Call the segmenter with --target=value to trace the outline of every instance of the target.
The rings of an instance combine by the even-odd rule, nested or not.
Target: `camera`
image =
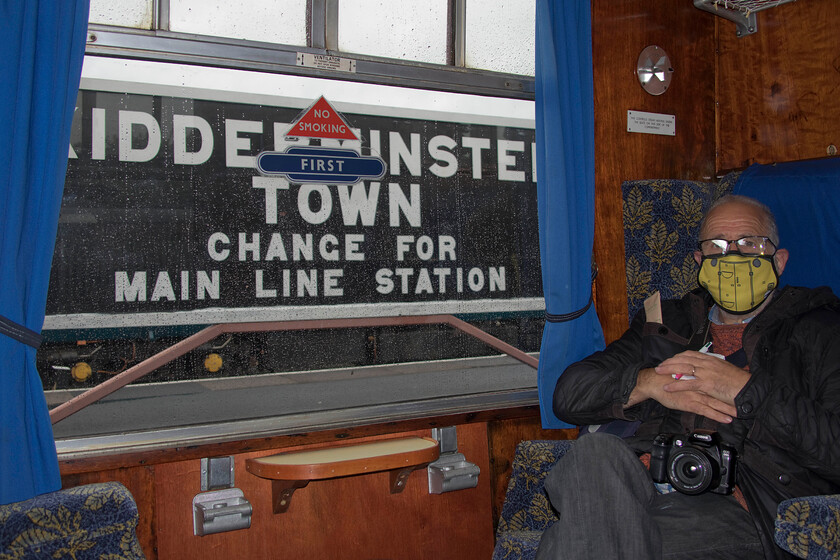
[[[690,495],[700,494],[707,491],[720,494],[732,494],[736,481],[736,450],[722,441],[718,432],[697,430],[687,435],[679,434],[660,434],[654,439],[650,462],[650,473],[655,483],[669,482],[678,491]]]

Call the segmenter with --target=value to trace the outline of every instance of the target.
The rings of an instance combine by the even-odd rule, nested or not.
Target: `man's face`
[[[700,239],[718,239],[735,240],[749,236],[764,236],[769,235],[762,223],[762,213],[757,207],[737,201],[733,201],[714,208],[707,216],[705,226],[700,234]],[[788,252],[784,249],[778,249],[773,257],[777,273],[781,276],[788,258]],[[695,260],[700,264],[702,256],[699,250],[694,253]]]

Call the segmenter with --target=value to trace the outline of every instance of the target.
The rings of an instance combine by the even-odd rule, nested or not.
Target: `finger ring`
[[[694,375],[696,373],[696,369],[695,366],[692,366],[692,370],[691,374]]]

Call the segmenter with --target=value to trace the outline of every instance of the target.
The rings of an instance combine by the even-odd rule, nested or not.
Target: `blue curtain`
[[[70,130],[79,84],[88,18],[88,0],[0,0],[3,33],[0,37],[0,155],[0,317],[0,443],[0,505],[18,501],[60,488],[60,479],[53,435],[41,382],[35,367],[35,350],[43,323],[49,276],[67,161]]]
[[[594,107],[590,0],[537,0],[536,16],[536,125],[538,194],[541,261],[547,320],[542,339],[538,377],[542,425],[547,428],[571,427],[553,415],[551,404],[556,381],[568,365],[604,347],[604,337],[591,298],[591,267],[594,230]]]

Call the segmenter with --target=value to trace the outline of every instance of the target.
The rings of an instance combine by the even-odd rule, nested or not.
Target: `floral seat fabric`
[[[550,470],[570,447],[571,441],[523,441],[518,444],[513,462],[511,475],[497,531],[497,537],[493,560],[525,559],[530,560],[535,557],[542,532],[556,521],[557,517],[543,488],[545,478]]]
[[[829,496],[818,496],[786,500],[780,504],[777,513],[775,539],[777,545],[798,557],[811,560],[819,560],[840,559],[840,494]]]
[[[135,532],[138,521],[138,511],[133,497],[123,485],[115,482],[108,482],[75,487],[37,496],[29,500],[0,506],[0,559],[7,560],[57,558],[121,560],[143,560],[144,556]]]

